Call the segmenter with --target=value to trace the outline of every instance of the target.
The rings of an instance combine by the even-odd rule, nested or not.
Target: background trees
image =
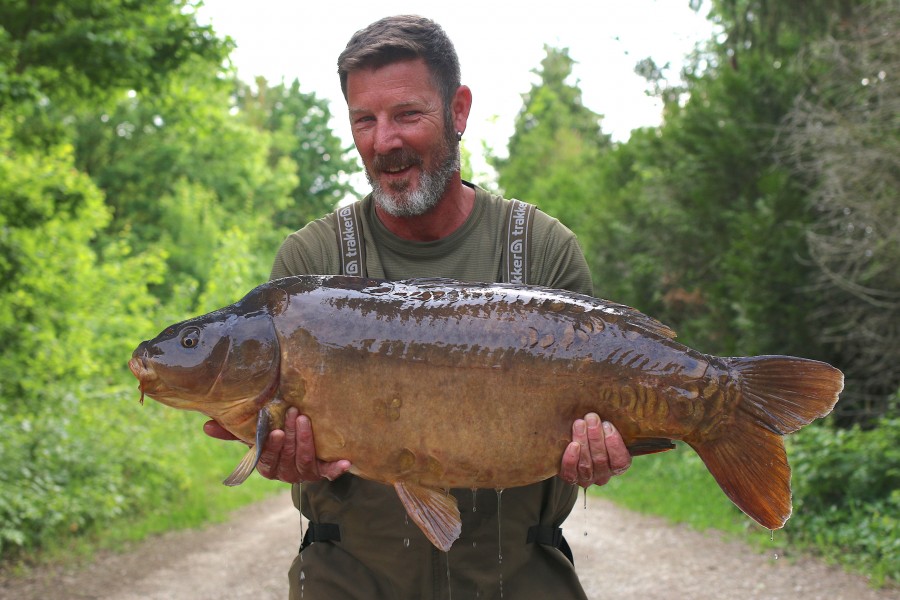
[[[355,165],[328,125],[330,107],[296,82],[238,81],[226,65],[231,43],[195,21],[190,2],[166,0],[25,3],[13,0],[0,4],[0,445],[0,551],[5,557],[133,516],[162,515],[160,527],[180,518],[201,520],[216,499],[217,480],[238,459],[230,446],[202,438],[197,418],[149,405],[138,412],[133,379],[124,367],[132,348],[161,325],[229,303],[267,277],[273,252],[284,236],[352,192],[347,183]],[[583,105],[568,50],[548,47],[518,116],[506,157],[493,159],[500,187],[561,219],[577,233],[589,259],[598,295],[631,304],[675,327],[684,342],[714,354],[790,353],[828,360],[847,372],[847,386],[833,422],[795,441],[802,464],[794,479],[801,503],[795,535],[841,547],[841,555],[896,578],[896,529],[900,482],[896,436],[900,238],[898,230],[897,3],[830,0],[776,3],[759,0],[715,0],[709,4],[722,32],[696,51],[684,72],[675,74],[647,59],[636,66],[665,105],[664,122],[614,144],[602,130],[602,117]],[[857,469],[861,461],[879,469]]]
[[[196,23],[190,2],[164,0],[130,3],[110,2],[4,2],[0,8],[0,293],[0,437],[4,438],[0,469],[0,551],[5,557],[119,518],[161,512],[170,516],[191,495],[204,497],[198,505],[210,506],[204,488],[230,466],[210,467],[232,451],[172,433],[181,427],[199,432],[197,419],[166,414],[150,406],[136,413],[134,382],[124,367],[134,346],[166,323],[230,303],[267,277],[274,250],[284,236],[347,192],[346,178],[351,165],[328,125],[328,107],[295,85],[247,87],[222,66],[232,45]]]

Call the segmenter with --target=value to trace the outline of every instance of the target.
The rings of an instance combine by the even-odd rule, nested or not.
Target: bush
[[[874,428],[866,430],[858,427],[836,430],[826,425],[810,427],[791,437],[789,451],[794,469],[793,485],[795,510],[786,530],[792,541],[814,548],[827,558],[872,575],[875,582],[881,584],[888,580],[900,581],[900,452],[900,417],[887,417],[880,420]]]

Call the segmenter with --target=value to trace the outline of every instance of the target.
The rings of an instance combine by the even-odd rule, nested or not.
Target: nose
[[[389,120],[381,120],[376,125],[374,129],[373,138],[374,149],[377,154],[385,155],[395,150],[401,149],[403,145],[399,129],[394,123]]]

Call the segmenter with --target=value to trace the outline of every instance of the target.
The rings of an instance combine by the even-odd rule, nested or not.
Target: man
[[[631,459],[618,432],[593,413],[576,421],[557,476],[539,484],[499,491],[454,490],[463,520],[462,534],[447,555],[435,549],[410,521],[392,488],[347,474],[349,461],[323,462],[315,457],[313,423],[290,408],[283,431],[271,432],[257,468],[262,475],[294,484],[294,501],[311,523],[304,545],[290,572],[291,596],[318,599],[443,598],[567,598],[585,598],[558,530],[576,500],[578,486],[601,485],[628,468]],[[359,205],[368,276],[390,279],[443,276],[472,281],[499,281],[503,251],[500,233],[508,202],[460,179],[459,141],[465,129],[472,101],[471,89],[460,84],[459,62],[452,44],[438,24],[420,17],[404,16],[385,18],[354,34],[338,61],[340,81],[347,104],[354,140],[373,190]],[[590,273],[572,232],[538,210],[532,225],[533,258],[527,282],[591,294]],[[334,213],[289,236],[277,254],[271,276],[340,273],[342,266]],[[212,421],[204,427],[211,436],[227,438],[227,434]]]

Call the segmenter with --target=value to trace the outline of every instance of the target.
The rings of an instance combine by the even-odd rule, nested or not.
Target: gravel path
[[[872,590],[863,579],[812,559],[786,560],[771,554],[761,554],[740,543],[724,541],[721,537],[671,525],[661,519],[630,513],[604,500],[591,497],[585,510],[578,504],[564,528],[575,555],[579,573],[590,598],[660,600],[687,598],[716,600],[757,599],[900,600],[900,589]],[[298,547],[299,519],[287,493],[237,511],[230,522],[199,530],[171,533],[151,539],[127,553],[100,556],[93,564],[80,570],[44,572],[23,580],[0,579],[0,599],[18,600],[57,599],[130,600],[282,600],[286,598],[286,571]]]

